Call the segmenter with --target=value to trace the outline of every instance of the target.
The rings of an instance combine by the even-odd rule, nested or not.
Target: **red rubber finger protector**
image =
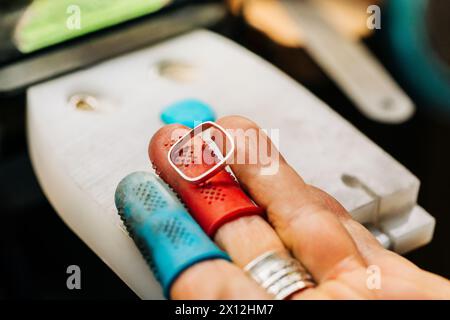
[[[233,176],[225,170],[221,170],[218,174],[206,181],[200,184],[193,184],[183,179],[170,164],[168,160],[168,151],[181,136],[189,131],[189,128],[177,124],[166,126],[160,129],[152,138],[149,145],[149,157],[157,174],[176,192],[187,207],[190,213],[208,235],[213,237],[215,233],[221,226],[230,221],[244,216],[255,215],[261,215],[264,211],[259,207],[247,196]],[[200,172],[204,172],[207,164],[195,162],[191,159],[182,164],[184,172],[194,175]],[[194,152],[188,150],[187,154],[191,154]]]

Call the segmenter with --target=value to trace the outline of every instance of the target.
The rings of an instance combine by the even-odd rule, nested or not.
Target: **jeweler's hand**
[[[367,229],[353,219],[337,201],[326,193],[304,182],[298,173],[293,170],[280,155],[279,169],[274,175],[260,175],[261,164],[235,164],[231,166],[241,185],[255,202],[267,212],[267,220],[258,216],[243,217],[225,224],[216,233],[214,239],[217,244],[230,254],[233,263],[220,260],[204,261],[193,266],[181,274],[172,287],[171,296],[175,299],[266,299],[271,298],[259,285],[245,274],[242,268],[255,258],[266,252],[274,250],[287,250],[306,267],[318,285],[290,295],[289,299],[450,299],[450,281],[422,270],[404,258],[383,248]],[[223,127],[228,129],[259,130],[256,124],[242,117],[231,116],[216,121]],[[236,143],[236,152],[251,153],[257,144],[240,145]],[[172,125],[161,129],[155,136],[166,134],[182,126]],[[158,170],[171,170],[169,165],[161,163]],[[272,152],[277,152],[275,147],[271,144]],[[371,281],[371,277],[376,277],[376,282]]]

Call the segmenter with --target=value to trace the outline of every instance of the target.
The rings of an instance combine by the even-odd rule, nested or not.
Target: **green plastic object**
[[[135,18],[158,11],[170,2],[170,0],[34,0],[27,8],[16,27],[14,34],[14,40],[18,50],[25,54],[31,52],[101,29]]]

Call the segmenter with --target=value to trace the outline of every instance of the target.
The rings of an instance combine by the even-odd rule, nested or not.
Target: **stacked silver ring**
[[[277,300],[282,300],[296,292],[303,289],[314,286],[314,283],[311,276],[300,263],[289,255],[289,253],[284,253],[276,251],[270,251],[258,257],[245,266],[244,270],[260,285]]]

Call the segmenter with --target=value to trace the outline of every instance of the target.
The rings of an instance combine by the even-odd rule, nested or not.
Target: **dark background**
[[[0,298],[84,299],[89,298],[101,299],[114,298],[137,299],[135,295],[61,220],[44,197],[31,167],[25,136],[25,96],[22,92],[0,97],[0,213],[2,230],[0,234]],[[435,234],[432,243],[407,255],[409,259],[423,268],[446,277],[450,277],[450,255],[448,247],[450,243],[450,216],[447,212],[450,193],[450,116],[416,97],[412,91],[404,88],[415,101],[418,108],[415,116],[403,125],[384,125],[368,120],[359,113],[352,104],[321,71],[302,49],[289,49],[278,46],[237,18],[229,17],[212,29],[234,40],[277,66],[307,87],[413,172],[422,182],[419,203],[437,219]],[[396,76],[395,67],[385,49],[382,30],[365,41],[386,67]],[[82,290],[67,290],[66,285],[66,268],[72,264],[80,265],[82,272]],[[402,86],[403,80],[397,79]]]

